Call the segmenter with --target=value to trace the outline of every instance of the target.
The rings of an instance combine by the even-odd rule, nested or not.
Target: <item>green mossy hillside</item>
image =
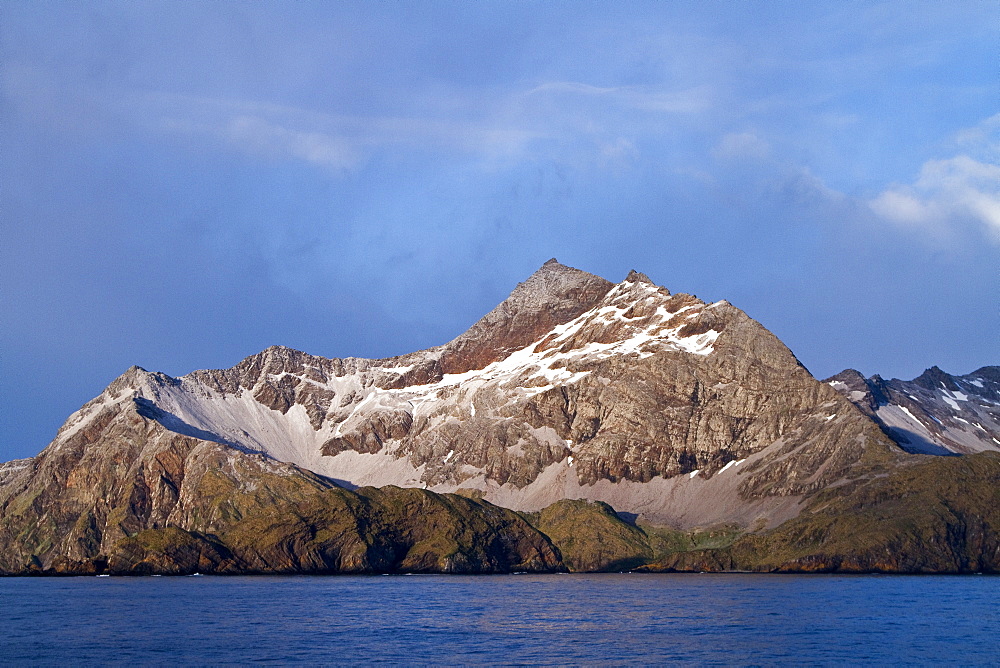
[[[148,529],[119,542],[111,556],[106,560],[104,567],[109,573],[142,575],[151,574],[187,575],[199,572],[230,573],[239,572],[239,567],[228,548],[213,538],[174,527]]]
[[[574,500],[561,500],[536,513],[522,513],[532,524],[548,537],[559,550],[568,569],[577,572],[625,571],[634,569],[672,554],[706,548],[727,546],[740,534],[739,530],[730,528],[694,531],[682,531],[661,527],[631,524],[621,519],[610,505],[598,501]]]
[[[567,568],[572,571],[624,571],[649,561],[652,555],[645,532],[621,520],[612,507],[605,503],[582,500],[561,500],[536,513],[526,514],[529,520],[558,547]]]
[[[959,457],[923,457],[911,466],[819,493],[799,516],[770,531],[742,536],[727,548],[673,553],[643,570],[683,570],[739,570],[781,572],[868,572],[945,573],[1000,572],[1000,454],[991,452]]]

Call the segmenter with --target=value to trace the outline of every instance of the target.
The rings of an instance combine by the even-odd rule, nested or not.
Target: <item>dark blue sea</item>
[[[399,664],[723,664],[727,665],[958,664],[1000,664],[1000,578],[985,576],[841,576],[604,574],[600,575],[430,576],[156,577],[0,578],[0,661],[4,664]]]

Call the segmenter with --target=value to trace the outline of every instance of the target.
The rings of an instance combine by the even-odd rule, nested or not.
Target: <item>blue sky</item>
[[[818,378],[850,368],[909,379],[934,363],[955,374],[1000,362],[1000,2],[473,2],[56,2],[0,0],[0,442],[0,460],[36,454],[66,417],[132,364],[178,376],[194,369],[226,367],[275,343],[326,356],[388,356],[443,343],[463,331],[550,257],[616,281],[634,267],[673,291],[732,301],[779,335]]]

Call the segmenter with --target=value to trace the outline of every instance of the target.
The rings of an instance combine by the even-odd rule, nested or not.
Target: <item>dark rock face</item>
[[[910,382],[897,379],[886,381],[876,375],[866,380],[858,371],[847,370],[825,381],[853,402],[882,428],[884,432],[905,450],[916,453],[935,454],[969,453],[1000,450],[1000,367],[984,367],[964,376],[953,376],[934,366]]]

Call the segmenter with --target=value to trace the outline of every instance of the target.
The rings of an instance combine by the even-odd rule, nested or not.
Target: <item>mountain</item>
[[[728,302],[706,303],[689,294],[673,294],[634,271],[617,284],[550,260],[465,333],[443,346],[388,359],[328,359],[281,347],[270,348],[228,369],[197,371],[178,378],[133,367],[69,418],[50,445],[36,458],[0,465],[0,570],[7,572],[323,572],[599,570],[646,565],[651,568],[765,567],[769,562],[752,550],[732,552],[741,542],[772,537],[837,501],[908,472],[924,460],[897,447],[892,431],[839,385],[849,380],[817,381],[772,333]],[[788,563],[812,554],[807,541]]]
[[[514,512],[472,499],[398,487],[349,491],[299,467],[208,440],[171,431],[150,416],[150,404],[130,398],[99,410],[91,421],[68,425],[39,457],[6,467],[0,493],[0,573],[109,573],[128,574],[173,573],[394,572],[468,572],[553,571],[563,569],[558,552],[545,537]],[[134,371],[110,387],[110,396],[130,396],[129,380]]]
[[[886,381],[877,375],[867,379],[853,369],[846,370],[825,381],[849,399],[880,426],[887,435],[908,452],[934,454],[967,454],[985,451],[1000,451],[1000,366],[986,366],[964,376],[952,376],[934,365],[912,381],[893,379]]]

